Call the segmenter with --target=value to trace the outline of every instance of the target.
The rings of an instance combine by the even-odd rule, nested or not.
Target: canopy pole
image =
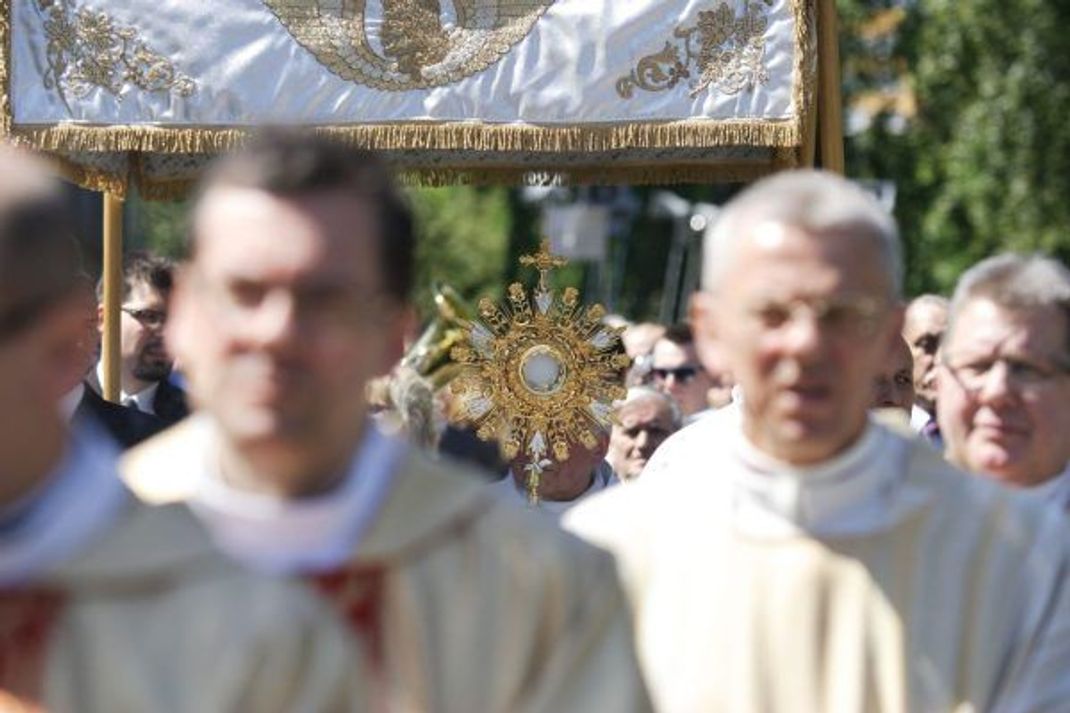
[[[818,12],[818,124],[821,167],[842,174],[845,166],[842,97],[837,10],[835,0],[820,0]]]
[[[103,376],[101,387],[103,396],[109,401],[118,402],[120,395],[120,327],[122,295],[122,262],[123,248],[122,199],[110,192],[105,192],[103,196],[103,316],[102,352]]]

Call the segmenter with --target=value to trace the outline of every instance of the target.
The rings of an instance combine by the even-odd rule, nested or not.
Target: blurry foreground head
[[[936,395],[936,385],[935,381],[937,353],[947,327],[949,302],[945,297],[932,294],[924,294],[913,299],[907,307],[904,318],[903,335],[909,346],[913,357],[913,373],[915,400],[918,406],[930,414],[934,414]]]
[[[359,442],[367,413],[365,383],[388,370],[402,356],[412,269],[413,232],[410,211],[378,156],[304,133],[273,132],[262,135],[236,153],[223,158],[205,177],[192,213],[192,258],[173,295],[168,337],[188,376],[193,399],[218,425],[235,467],[248,467],[266,486],[288,494],[314,492],[326,487],[325,479],[339,476]]]
[[[792,171],[760,181],[730,202],[706,242],[702,292],[696,294],[691,309],[699,357],[705,362],[714,354],[721,356],[743,391],[743,429],[751,443],[772,456],[794,464],[816,463],[832,457],[852,444],[865,427],[874,381],[898,339],[902,316],[899,300],[901,265],[899,239],[894,221],[869,194],[843,178],[819,171]]]
[[[1070,459],[1070,271],[1059,262],[1048,257],[1005,254],[982,261],[961,276],[952,300],[950,323],[941,351],[937,406],[939,423],[950,460],[967,469],[1022,486],[1037,485],[1062,473]]]
[[[612,428],[607,458],[618,478],[628,482],[638,477],[657,448],[682,425],[682,416],[679,408],[671,396],[652,388],[640,386],[629,388],[627,398],[616,407],[617,421]]]
[[[884,366],[874,381],[873,408],[893,408],[903,410],[909,416],[914,400],[913,363],[911,351],[904,339],[898,339],[887,357]]]
[[[78,346],[85,341],[86,323],[85,281],[81,277],[80,257],[60,183],[40,159],[0,144],[0,405],[0,504],[20,495],[41,478],[60,456],[66,427],[57,407],[59,399],[84,372],[84,353]]]

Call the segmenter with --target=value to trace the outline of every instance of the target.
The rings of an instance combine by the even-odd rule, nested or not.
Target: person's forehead
[[[196,245],[194,260],[201,265],[241,264],[250,260],[333,263],[350,258],[355,262],[365,262],[368,255],[378,250],[378,225],[373,211],[363,202],[336,190],[292,196],[279,196],[257,189],[233,187],[221,187],[206,193],[192,218]]]
[[[637,399],[622,406],[618,414],[619,420],[624,424],[630,426],[655,422],[661,419],[671,417],[670,407],[665,399],[652,395]]]
[[[842,290],[854,292],[885,291],[889,288],[887,272],[875,239],[842,231],[819,233],[801,227],[773,221],[752,224],[740,238],[735,264],[728,272],[730,282],[739,290],[775,293],[793,290],[804,284],[806,290],[818,293]],[[779,277],[771,280],[773,273]]]
[[[693,343],[684,345],[662,338],[657,341],[653,350],[653,363],[655,367],[675,367],[693,361],[696,356],[696,352]]]
[[[940,335],[947,329],[947,309],[937,304],[927,303],[917,303],[911,305],[906,312],[904,320],[904,332],[912,342],[915,338],[924,335]]]
[[[1048,358],[1058,356],[1066,341],[1066,324],[1059,311],[1052,307],[1026,307],[1010,309],[1003,307],[988,299],[979,298],[966,302],[959,311],[948,349],[953,352],[960,351],[982,354],[1017,354]]]
[[[138,281],[131,285],[129,294],[126,300],[124,300],[124,305],[143,306],[156,306],[164,304],[166,301],[165,295],[158,289],[144,281]]]

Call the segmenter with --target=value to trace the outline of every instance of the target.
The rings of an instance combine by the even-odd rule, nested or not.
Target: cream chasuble
[[[410,452],[401,453],[375,517],[357,539],[350,557],[332,567],[294,568],[292,572],[331,603],[346,625],[362,665],[353,668],[344,711],[435,711],[465,713],[531,711],[642,711],[650,707],[635,657],[632,630],[611,557],[579,541],[538,516],[495,498],[481,479]],[[205,472],[212,460],[214,435],[212,423],[200,415],[127,453],[123,476],[142,497],[157,500],[187,500],[197,510],[213,475]],[[358,467],[349,477],[378,478],[388,474]],[[210,529],[223,513],[218,500],[212,516],[204,520]]]
[[[730,414],[707,419],[681,431],[661,447],[637,484],[592,499],[566,515],[565,525],[616,552],[635,611],[640,656],[657,708],[666,711],[1066,711],[1070,705],[1070,610],[1068,529],[1057,509],[953,469],[923,443],[873,423],[856,445],[830,463],[800,472],[765,458],[744,442],[737,418]]]
[[[15,517],[5,517],[0,541],[0,711],[41,711],[81,713],[263,711],[336,711],[351,673],[351,643],[339,635],[335,618],[324,613],[307,590],[285,581],[247,574],[216,553],[204,529],[184,506],[148,507],[137,502],[118,480],[114,454],[93,439],[79,443],[77,435],[65,464]]]

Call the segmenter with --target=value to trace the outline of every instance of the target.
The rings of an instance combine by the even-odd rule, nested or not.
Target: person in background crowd
[[[605,459],[609,443],[609,434],[600,430],[596,446],[590,448],[578,443],[569,443],[569,457],[563,461],[549,461],[541,475],[538,492],[539,500],[536,509],[557,519],[581,501],[612,486],[615,482],[613,470]],[[529,463],[528,457],[522,453],[513,460],[505,477],[488,487],[497,497],[522,505],[528,502],[527,481],[528,475],[526,467]]]
[[[656,343],[652,353],[651,383],[656,388],[671,396],[677,402],[687,424],[701,415],[706,415],[711,408],[707,396],[711,388],[718,384],[697,357],[691,326],[681,323],[670,327]]]
[[[190,501],[226,552],[253,569],[291,575],[323,593],[350,631],[353,651],[346,710],[525,711],[642,711],[650,706],[637,666],[625,605],[611,557],[571,537],[541,517],[497,500],[480,479],[370,427],[364,384],[399,361],[408,328],[414,245],[412,217],[381,159],[313,135],[275,132],[263,136],[209,170],[193,209],[191,261],[175,289],[168,333],[201,413],[127,454],[125,477],[146,499]]]
[[[189,415],[184,392],[168,379],[173,367],[173,359],[164,342],[164,327],[167,320],[174,268],[170,261],[144,253],[138,252],[126,256],[123,266],[123,292],[120,333],[120,403],[157,417],[169,426]],[[96,374],[98,385],[103,383],[103,365],[101,361]],[[103,305],[98,308],[100,325],[103,330]],[[98,300],[102,299],[103,283],[98,285]]]
[[[666,328],[661,324],[646,322],[629,325],[621,335],[621,340],[626,354],[631,358],[633,363],[625,382],[629,386],[638,385],[648,381],[652,366],[651,355],[655,344],[664,335]]]
[[[915,399],[911,414],[911,426],[941,450],[942,446],[936,415],[937,380],[936,359],[943,336],[947,328],[949,303],[947,298],[932,294],[924,294],[914,298],[908,305],[904,316],[903,337],[910,348],[913,361],[913,375]]]
[[[74,347],[82,357],[84,368],[70,377],[74,380],[61,400],[61,411],[76,425],[88,420],[100,425],[123,449],[128,448],[161,431],[167,425],[156,417],[133,408],[128,408],[102,399],[85,380],[99,358],[99,342],[97,302],[91,279],[83,273],[78,278],[80,288],[85,297],[86,321],[82,336]]]
[[[38,159],[0,146],[0,404],[0,473],[0,709],[7,711],[254,711],[337,710],[335,694],[350,674],[340,665],[346,646],[310,593],[290,584],[243,573],[213,549],[205,532],[185,507],[150,508],[137,504],[118,478],[115,446],[86,422],[71,429],[55,403],[86,371],[87,288],[60,183]],[[307,670],[316,669],[316,690],[308,686]]]
[[[913,365],[911,351],[904,338],[895,342],[883,368],[874,381],[872,408],[901,409],[909,417],[914,404]]]
[[[679,409],[671,397],[664,393],[647,387],[631,387],[625,399],[616,407],[616,421],[612,427],[607,458],[617,478],[625,482],[637,479],[650,458],[662,442],[682,426],[682,418]]]
[[[702,286],[691,307],[700,356],[716,345],[746,394],[740,409],[722,410],[680,431],[660,446],[638,482],[593,499],[569,513],[564,524],[616,553],[635,609],[641,660],[658,709],[667,711],[1060,710],[1070,698],[1070,578],[1070,523],[1053,508],[956,469],[925,443],[870,419],[872,384],[900,336],[901,251],[894,221],[872,196],[840,176],[794,170],[758,182],[729,202],[707,240]]]
[[[1029,490],[1070,510],[1070,270],[1051,257],[1006,254],[983,260],[960,277],[951,305],[950,325],[941,352],[937,406],[940,425],[947,447],[947,458],[963,468]]]

